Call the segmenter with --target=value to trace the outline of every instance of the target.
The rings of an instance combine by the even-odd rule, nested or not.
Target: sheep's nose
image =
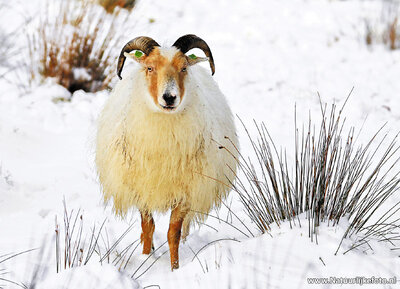
[[[176,95],[174,94],[169,93],[165,93],[163,94],[163,98],[165,101],[167,106],[170,106],[174,104],[176,97]]]

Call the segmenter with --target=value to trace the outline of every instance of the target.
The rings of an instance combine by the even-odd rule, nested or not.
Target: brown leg
[[[169,228],[168,233],[168,241],[170,253],[171,266],[171,270],[178,269],[179,267],[179,256],[178,252],[181,234],[182,224],[187,213],[187,209],[183,209],[181,205],[179,205],[174,209],[172,210],[171,215]]]
[[[143,249],[142,253],[145,254],[150,254],[152,247],[152,243],[153,235],[155,227],[154,221],[151,215],[145,214],[141,212],[141,223],[142,229],[141,238],[141,242],[143,245]]]

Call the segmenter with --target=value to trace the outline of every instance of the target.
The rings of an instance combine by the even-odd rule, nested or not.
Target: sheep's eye
[[[147,67],[147,71],[150,72],[154,71],[153,70],[153,68],[151,67]]]
[[[187,70],[187,68],[185,67],[181,69],[181,72],[186,72]]]

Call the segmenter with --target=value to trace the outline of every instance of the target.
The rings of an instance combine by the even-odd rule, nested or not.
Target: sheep
[[[141,217],[143,254],[149,254],[153,246],[153,235],[155,226],[152,214],[156,212],[164,213],[171,209],[170,221],[167,238],[170,252],[171,270],[179,268],[179,258],[178,251],[180,240],[186,238],[189,232],[190,224],[204,221],[211,209],[218,207],[229,192],[236,175],[239,145],[233,116],[225,98],[218,86],[206,69],[196,64],[208,60],[213,76],[215,72],[214,60],[210,49],[205,41],[194,35],[181,36],[171,47],[160,47],[158,43],[151,38],[142,36],[129,41],[123,48],[118,60],[117,73],[120,79],[105,105],[99,117],[96,150],[96,165],[105,202],[113,199],[113,209],[117,215],[124,216],[131,207],[135,207],[140,211]],[[121,74],[126,57],[133,59],[140,65],[127,76],[122,79]],[[207,57],[186,56],[185,53],[194,48],[202,49]]]

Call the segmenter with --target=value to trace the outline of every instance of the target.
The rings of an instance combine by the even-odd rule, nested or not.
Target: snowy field
[[[328,277],[367,277],[400,278],[399,250],[392,250],[385,242],[373,243],[373,251],[352,250],[343,254],[351,240],[346,240],[342,248],[335,254],[346,227],[345,219],[336,228],[321,224],[318,243],[309,239],[305,216],[300,216],[303,225],[292,228],[286,222],[279,228],[273,224],[270,234],[260,235],[233,191],[227,202],[238,217],[232,216],[226,208],[210,213],[228,222],[209,217],[205,226],[193,228],[187,240],[180,248],[181,268],[171,273],[166,242],[169,216],[156,215],[155,248],[161,247],[147,260],[138,247],[124,270],[106,262],[100,263],[95,255],[87,265],[56,273],[55,240],[55,219],[63,224],[64,198],[68,209],[83,212],[84,234],[89,235],[94,224],[99,228],[104,220],[111,244],[130,226],[134,225],[118,246],[123,249],[140,237],[140,214],[133,209],[124,220],[113,216],[110,204],[104,207],[94,165],[94,141],[97,117],[110,92],[104,91],[93,94],[76,90],[70,102],[53,102],[54,98],[71,96],[66,89],[49,81],[23,90],[20,83],[25,78],[22,72],[9,71],[0,81],[0,256],[35,248],[42,248],[13,258],[0,264],[0,277],[28,285],[39,265],[36,288],[322,288],[335,288],[341,285],[309,285],[307,278]],[[147,35],[166,45],[170,45],[181,35],[193,33],[207,41],[213,53],[216,66],[215,79],[226,96],[234,112],[250,127],[252,120],[264,121],[277,146],[287,147],[289,159],[293,157],[294,108],[297,107],[298,123],[306,122],[310,113],[315,120],[320,119],[319,93],[324,103],[342,105],[350,91],[355,88],[344,110],[347,123],[363,129],[358,141],[363,144],[386,122],[384,132],[393,137],[400,129],[400,50],[391,51],[380,42],[368,47],[365,42],[365,20],[377,21],[380,17],[382,1],[293,0],[289,2],[276,0],[231,1],[223,0],[208,1],[176,0],[167,1],[143,0],[138,3],[129,19],[133,29],[123,32],[124,37],[118,49],[135,36]],[[25,18],[36,17],[43,0],[19,1],[1,8],[0,26],[7,31],[17,30],[18,49],[25,50],[26,27],[21,26]],[[237,121],[243,155],[248,155],[251,151],[243,129]],[[0,288],[17,288],[19,286],[0,280]],[[396,288],[396,285],[363,285],[367,288]],[[19,62],[26,52],[12,56],[11,62]],[[399,192],[389,202],[400,201]],[[136,64],[127,61],[127,70]],[[357,285],[343,285],[344,288],[361,287]]]

